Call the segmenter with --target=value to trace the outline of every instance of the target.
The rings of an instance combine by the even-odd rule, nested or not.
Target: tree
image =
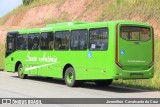
[[[29,5],[35,0],[23,0],[23,5]]]

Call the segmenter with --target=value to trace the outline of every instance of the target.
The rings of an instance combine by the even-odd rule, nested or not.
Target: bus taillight
[[[122,66],[118,61],[118,25],[120,24],[117,24],[116,27],[116,48],[115,61],[117,65],[121,68],[122,68]]]
[[[153,66],[154,64],[154,30],[152,26],[152,61],[148,66],[149,68]]]

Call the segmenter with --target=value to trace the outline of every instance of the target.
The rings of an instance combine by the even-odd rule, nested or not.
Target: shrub
[[[29,5],[35,0],[23,0],[23,5]]]

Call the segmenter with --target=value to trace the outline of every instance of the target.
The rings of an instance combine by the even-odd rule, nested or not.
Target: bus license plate
[[[143,76],[143,73],[130,73],[131,76]]]

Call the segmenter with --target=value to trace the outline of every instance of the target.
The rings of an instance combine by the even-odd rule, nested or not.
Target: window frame
[[[70,49],[70,36],[71,34],[70,30],[63,30],[61,31],[55,31],[54,34],[55,34],[54,37],[54,42],[55,40],[54,45],[54,50],[57,51],[69,51]],[[65,31],[69,32],[68,40],[69,38],[68,43],[68,49],[65,50],[61,49],[57,49],[55,48],[56,38],[56,33],[59,32],[67,32]]]
[[[5,49],[5,58],[9,57],[8,56],[18,50],[16,48],[17,39],[17,35],[19,35],[19,32],[17,31],[13,32],[7,32],[6,38]],[[8,40],[13,40],[14,38],[14,42],[12,42],[14,46],[13,46],[12,50],[9,50],[8,45]],[[11,35],[12,39],[8,38],[9,37],[10,37]]]
[[[88,49],[89,36],[89,30],[87,29],[73,29],[75,30],[71,30],[70,37],[70,50],[73,51],[87,51]],[[86,49],[81,50],[77,49],[79,50],[75,50],[71,49],[71,42],[72,38],[71,40],[72,32],[75,31],[79,31],[80,30],[86,30],[87,32],[87,38],[86,43],[87,41],[87,45]]]
[[[89,31],[88,35],[89,33],[89,37],[88,42],[89,40],[88,45],[88,50],[91,51],[107,51],[109,48],[109,27],[99,27],[97,28],[90,28]],[[108,36],[107,41],[108,39],[107,45],[108,45],[107,49],[103,50],[91,50],[90,47],[90,39],[91,35],[90,37],[90,31],[95,29],[107,29],[108,30],[107,34],[108,32]]]
[[[148,26],[141,26],[137,25],[139,26],[132,25],[134,26],[130,25],[121,25],[119,29],[119,37],[124,40],[127,41],[129,41],[134,42],[132,41],[141,42],[146,42],[150,40],[151,40],[152,36],[151,38],[151,34],[153,36],[151,32],[152,29]],[[140,40],[140,34],[139,36],[139,40],[128,40],[122,37],[121,34],[121,28],[123,27],[134,27],[145,28],[149,29],[149,39],[147,40]],[[139,33],[140,33],[140,32],[139,31]]]
[[[41,42],[41,38],[43,33],[52,33],[53,41],[55,41],[54,37],[55,35],[56,34],[52,31],[48,32],[41,32],[40,35],[40,44]],[[40,46],[40,50],[43,51],[53,51],[54,50],[54,46],[53,49],[48,50],[50,49],[48,49],[44,50],[46,49],[41,49],[41,43]]]
[[[28,46],[29,48],[29,35],[31,34],[35,34],[33,35],[37,34],[40,34],[39,39],[39,47],[40,45],[40,39],[41,33],[28,33]],[[29,51],[39,51],[40,50],[40,46],[39,49],[35,50],[33,50],[28,48],[28,52]]]
[[[7,34],[6,41],[6,52],[12,52],[17,51],[17,36],[16,36],[13,34]],[[12,50],[8,50],[9,45],[8,47],[8,39],[9,40],[12,40],[14,39],[14,42],[11,43],[15,43],[13,45],[14,48]],[[11,36],[12,39],[9,38],[9,39],[8,38],[8,36]]]
[[[16,42],[17,40],[16,45],[16,50],[19,51],[24,51],[28,50],[28,34],[19,34],[16,38]],[[25,49],[21,50],[17,49],[18,47],[17,48],[18,38],[19,36],[23,36],[26,35],[27,37],[27,49],[23,50]]]

